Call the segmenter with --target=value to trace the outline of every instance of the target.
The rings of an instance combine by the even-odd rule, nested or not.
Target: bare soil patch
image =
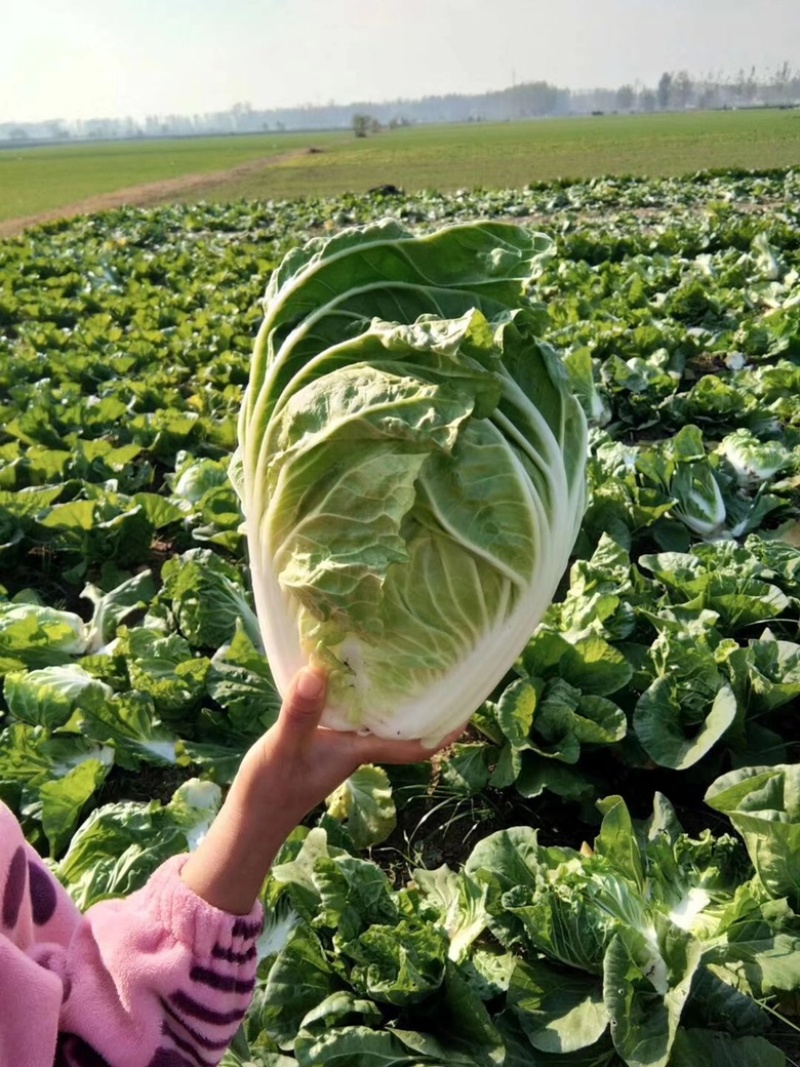
[[[257,173],[280,162],[307,154],[308,149],[299,149],[294,151],[257,159],[223,170],[199,174],[193,174],[142,184],[92,196],[77,202],[25,217],[0,221],[0,239],[18,236],[30,227],[44,223],[86,214],[92,214],[124,206],[147,207],[163,203],[175,197],[191,193],[202,195],[203,191],[226,181],[236,181]]]

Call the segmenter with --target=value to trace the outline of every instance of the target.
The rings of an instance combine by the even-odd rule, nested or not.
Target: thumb
[[[325,703],[327,684],[326,675],[318,669],[306,666],[297,673],[290,684],[280,711],[279,722],[282,732],[298,739],[311,733],[317,728]]]

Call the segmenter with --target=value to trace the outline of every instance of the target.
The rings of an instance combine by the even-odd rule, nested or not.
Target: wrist
[[[258,749],[254,748],[246,754],[232,783],[226,801],[236,808],[243,823],[257,832],[279,830],[286,836],[307,814],[313,805],[306,806],[297,795],[296,782],[266,759]]]

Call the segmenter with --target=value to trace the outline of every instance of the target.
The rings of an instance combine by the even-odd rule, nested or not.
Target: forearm
[[[234,915],[245,915],[250,912],[276,855],[286,838],[306,813],[286,804],[286,793],[273,776],[266,776],[252,753],[244,761],[232,785],[221,811],[196,850],[188,859],[182,871],[182,880],[196,894],[215,907]]]

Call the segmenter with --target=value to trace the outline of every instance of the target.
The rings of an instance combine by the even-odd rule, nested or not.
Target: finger
[[[324,708],[327,688],[327,679],[324,673],[313,667],[308,666],[303,668],[294,676],[282,705],[278,721],[282,732],[298,738],[306,736],[316,730]]]
[[[361,762],[368,762],[394,764],[421,762],[428,760],[437,752],[451,744],[463,733],[463,725],[448,735],[433,747],[427,747],[419,741],[382,739],[371,735],[359,738],[359,758]]]
[[[455,742],[465,733],[467,723],[465,723],[449,733],[443,740],[436,745],[434,751],[437,751],[447,747]]]

